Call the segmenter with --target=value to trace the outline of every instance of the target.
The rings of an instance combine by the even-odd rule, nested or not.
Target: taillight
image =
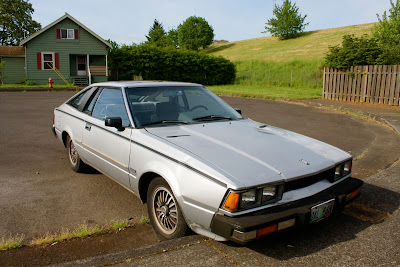
[[[53,112],[52,124],[54,125],[55,123],[55,113]]]

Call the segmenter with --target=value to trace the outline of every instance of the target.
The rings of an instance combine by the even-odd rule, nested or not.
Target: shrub
[[[36,81],[26,80],[24,84],[30,86],[36,85],[36,82],[34,82]]]
[[[163,80],[174,81],[191,82],[209,85],[218,85],[234,83],[236,72],[234,64],[228,60],[221,57],[215,57],[202,53],[184,50],[184,51],[168,47],[164,48],[147,45],[141,45],[139,46],[124,46],[113,53],[111,61],[113,69],[118,69],[119,77],[120,80],[131,80],[136,76],[141,76],[146,80]]]
[[[24,78],[22,78],[16,83],[19,84],[24,84],[28,81],[27,80],[24,76]]]
[[[370,38],[366,35],[360,37],[356,37],[353,35],[345,35],[343,37],[342,46],[337,46],[329,47],[329,51],[325,58],[325,62],[326,66],[331,67],[342,69],[360,65],[370,65],[379,64],[378,59],[381,54],[382,54],[382,50],[378,43],[376,39]]]

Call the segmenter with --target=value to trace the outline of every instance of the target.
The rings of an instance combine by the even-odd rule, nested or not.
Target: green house
[[[79,86],[84,86],[96,82],[108,81],[108,69],[107,54],[112,45],[100,37],[70,15],[66,12],[65,15],[22,41],[20,45],[25,51],[24,56],[9,55],[8,57],[2,56],[4,47],[0,47],[0,56],[2,61],[6,61],[3,72],[3,83],[14,83],[20,79],[25,78],[38,84],[46,84],[51,76],[55,84],[61,84],[67,81]]]

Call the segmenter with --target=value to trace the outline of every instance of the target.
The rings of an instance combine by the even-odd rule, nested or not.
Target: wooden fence
[[[367,66],[362,66],[352,67],[346,70],[342,70],[325,67],[324,70],[323,93],[323,98],[328,99],[355,102],[359,102],[381,104],[391,105],[396,106],[400,106],[400,65],[369,65]]]

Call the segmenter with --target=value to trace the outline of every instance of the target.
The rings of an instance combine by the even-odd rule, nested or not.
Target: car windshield
[[[243,117],[222,100],[204,87],[200,86],[175,86],[173,87],[161,86],[159,87],[134,87],[126,89],[127,98],[130,106],[131,113],[137,127],[153,127],[184,124],[201,123],[214,121],[235,120],[240,119]]]

